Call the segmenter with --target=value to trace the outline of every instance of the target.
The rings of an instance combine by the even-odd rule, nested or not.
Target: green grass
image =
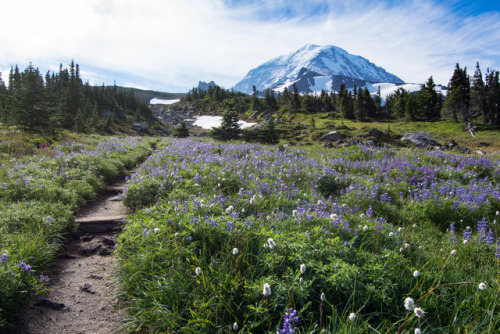
[[[0,209],[2,213],[0,220],[0,287],[0,332],[10,323],[18,311],[31,302],[33,297],[46,291],[44,276],[44,271],[53,260],[65,242],[68,234],[76,230],[74,219],[76,211],[87,202],[95,199],[98,191],[104,188],[106,182],[124,176],[124,172],[143,160],[151,151],[150,140],[110,138],[94,136],[76,136],[69,133],[57,140],[43,138],[12,130],[2,130],[0,165]],[[26,268],[23,264],[31,266]]]

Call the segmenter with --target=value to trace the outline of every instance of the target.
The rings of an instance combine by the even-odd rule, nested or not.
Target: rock
[[[101,241],[104,245],[113,246],[115,245],[114,239],[113,241],[112,239],[107,237],[103,237]]]
[[[376,129],[371,129],[368,134],[370,134],[368,135],[377,139],[381,138],[381,137],[385,136],[384,133]]]
[[[85,256],[86,255],[90,255],[95,254],[103,247],[100,245],[89,245],[89,247],[82,247],[79,252],[80,254]]]
[[[93,238],[93,236],[90,236],[86,235],[88,236],[84,236],[80,239],[84,242],[88,242],[92,240]]]
[[[108,256],[112,254],[112,253],[111,249],[103,247],[104,248],[100,248],[98,252],[98,255],[103,256]]]
[[[149,134],[151,133],[150,129],[148,124],[144,123],[133,123],[133,129],[137,131]]]
[[[458,152],[460,153],[467,154],[471,153],[470,149],[465,146],[462,146],[458,148]]]
[[[94,292],[91,288],[91,284],[87,283],[84,284],[84,285],[80,287],[80,290],[91,294],[95,294],[95,290]]]
[[[333,131],[323,136],[318,140],[320,141],[336,141],[341,140],[345,137],[344,136],[336,131]]]
[[[376,142],[373,140],[366,140],[368,141],[364,141],[363,144],[363,145],[371,147],[376,147],[378,146]]]
[[[53,301],[46,299],[42,299],[34,304],[34,306],[49,308],[55,310],[62,310],[66,307],[64,303],[53,302]]]
[[[323,147],[326,148],[332,148],[335,146],[330,142],[328,142],[324,144]]]
[[[87,277],[88,278],[97,279],[101,280],[99,279],[103,279],[103,276],[95,274],[93,274]]]
[[[452,149],[458,146],[458,145],[453,139],[451,140],[444,145],[446,149],[447,148],[448,149]]]
[[[440,144],[436,142],[434,138],[428,133],[424,131],[416,131],[418,132],[411,133],[407,133],[400,139],[403,141],[407,140],[411,142],[417,146],[417,147],[424,148],[428,148],[434,146],[440,146]]]
[[[482,150],[477,150],[475,153],[479,155],[485,155],[485,152],[481,151]]]

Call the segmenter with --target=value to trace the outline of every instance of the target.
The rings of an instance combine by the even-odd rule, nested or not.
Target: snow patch
[[[149,104],[154,105],[152,104],[168,105],[176,103],[180,101],[180,99],[162,99],[154,98],[150,100]]]
[[[195,120],[193,124],[194,125],[200,127],[204,129],[211,129],[216,127],[220,127],[222,123],[222,116],[208,116],[204,115],[206,116],[195,116]],[[248,128],[253,126],[257,124],[258,123],[245,122],[247,121],[240,120],[238,123],[242,129]]]

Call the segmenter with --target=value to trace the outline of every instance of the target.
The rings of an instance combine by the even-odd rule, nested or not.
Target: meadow
[[[159,151],[151,155],[136,173],[130,177],[122,195],[124,203],[136,212],[127,219],[117,250],[119,260],[117,276],[118,295],[128,310],[129,321],[123,327],[129,332],[169,333],[491,333],[500,331],[500,240],[497,229],[500,207],[500,172],[498,159],[411,149],[372,148],[355,146],[332,150],[315,147],[268,146],[242,143],[223,144],[201,139],[165,139],[158,143]]]
[[[15,315],[37,295],[45,292],[47,288],[46,283],[49,278],[44,275],[44,271],[53,261],[67,240],[69,235],[77,229],[74,219],[77,210],[88,201],[92,201],[110,180],[124,176],[124,172],[145,159],[152,152],[150,139],[90,136],[86,137],[68,134],[52,144],[51,139],[25,134],[15,130],[3,129],[0,134],[0,227],[0,332],[12,321]]]

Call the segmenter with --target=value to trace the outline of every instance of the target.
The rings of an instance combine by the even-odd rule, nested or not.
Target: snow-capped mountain
[[[369,83],[382,83],[404,84],[402,80],[396,76],[377,66],[361,56],[352,55],[341,48],[329,45],[325,46],[313,45],[308,44],[296,51],[273,59],[253,69],[238,83],[234,86],[234,90],[251,94],[254,84],[258,91],[262,92],[268,88],[278,91],[283,91],[285,87],[289,88],[295,83],[300,92],[312,92],[324,90],[328,91],[337,90],[342,82],[346,83],[346,87],[359,86],[365,86]]]

